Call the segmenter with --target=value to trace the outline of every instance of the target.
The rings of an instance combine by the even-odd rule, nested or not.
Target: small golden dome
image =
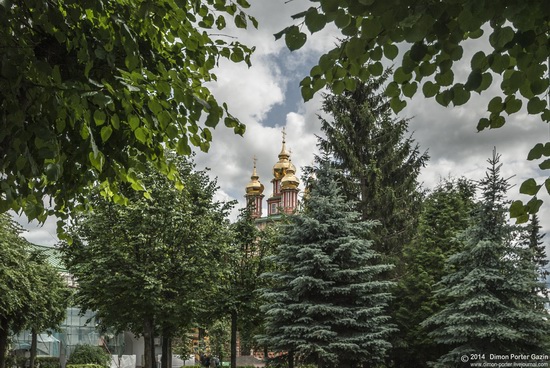
[[[300,182],[299,181],[295,175],[295,166],[289,160],[289,166],[286,171],[285,175],[281,181],[281,185],[282,189],[297,189],[298,186]]]
[[[279,160],[273,167],[273,175],[276,180],[282,179],[285,175],[287,170],[291,164],[289,160],[290,156],[289,152],[286,148],[286,140],[285,142],[286,133],[283,127],[283,136],[282,147],[281,151],[278,156]]]
[[[257,175],[256,166],[256,159],[254,159],[254,163],[253,172],[251,177],[251,181],[247,184],[246,189],[246,195],[250,196],[255,195],[260,195],[263,193],[264,189],[264,185],[260,183],[258,173]]]

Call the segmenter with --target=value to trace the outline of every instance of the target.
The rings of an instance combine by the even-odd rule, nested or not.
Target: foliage
[[[102,368],[106,367],[104,365],[94,364],[68,364],[67,363],[66,368]]]
[[[72,230],[75,243],[63,245],[67,267],[77,278],[79,287],[76,298],[82,309],[95,310],[103,325],[119,331],[126,330],[138,335],[144,335],[148,342],[155,330],[165,338],[175,337],[195,323],[199,313],[211,304],[210,295],[214,294],[221,283],[224,270],[222,263],[225,257],[229,237],[226,218],[230,205],[214,201],[217,189],[216,183],[210,180],[205,172],[194,171],[193,164],[182,158],[177,158],[177,169],[184,186],[182,190],[175,189],[169,180],[149,165],[149,170],[141,179],[150,189],[151,199],[147,199],[128,188],[126,194],[133,200],[125,207],[106,201],[100,196],[93,197],[94,211],[80,216]]]
[[[105,351],[100,346],[86,345],[77,345],[67,361],[67,365],[86,365],[88,368],[91,364],[103,367],[108,367],[111,359],[109,354]]]
[[[27,326],[31,331],[31,336],[30,367],[34,366],[37,353],[37,334],[42,331],[58,329],[65,318],[72,293],[64,279],[62,278],[57,269],[50,265],[47,260],[42,251],[37,249],[30,254],[30,261],[36,265],[35,274],[32,281],[33,291],[38,295],[33,301],[32,310],[30,311],[29,321]]]
[[[213,70],[221,58],[250,65],[251,49],[233,40],[229,41],[217,32],[224,30],[227,22],[234,22],[237,27],[246,28],[249,22],[256,28],[257,21],[242,11],[250,5],[246,0],[170,0],[153,1],[38,0],[16,1],[9,0],[0,2],[0,160],[2,183],[0,199],[0,213],[10,209],[25,212],[29,219],[44,221],[47,215],[54,214],[64,220],[80,202],[85,202],[93,188],[99,187],[102,195],[119,203],[127,203],[121,187],[125,182],[141,192],[147,189],[135,173],[145,170],[143,162],[150,161],[164,174],[177,182],[176,168],[167,162],[166,151],[175,150],[182,155],[189,155],[193,145],[207,152],[212,138],[211,131],[221,120],[236,133],[243,134],[245,127],[228,112],[226,103],[219,104],[203,83],[217,80]],[[43,201],[51,199],[50,208],[45,209]]]
[[[68,291],[64,282],[54,268],[48,264],[40,254],[32,251],[29,243],[20,236],[21,228],[6,214],[0,214],[0,295],[3,295],[0,299],[0,367],[4,368],[8,333],[17,333],[25,329],[39,330],[56,327],[63,321],[67,303]]]
[[[60,368],[60,359],[57,357],[51,357],[41,356],[36,358],[36,365],[40,368]]]
[[[321,367],[337,364],[341,366],[356,366],[363,363],[370,364],[381,362],[390,346],[386,339],[393,329],[384,310],[390,297],[387,291],[393,283],[376,279],[380,274],[390,269],[390,265],[377,263],[378,253],[372,249],[372,243],[367,237],[374,223],[357,221],[360,214],[352,210],[354,204],[345,199],[338,186],[336,171],[324,160],[316,171],[316,178],[312,181],[311,190],[304,201],[303,211],[288,218],[288,223],[282,226],[281,242],[273,259],[277,270],[264,274],[274,285],[263,290],[263,295],[266,299],[264,310],[266,314],[266,332],[259,340],[273,350],[289,352]]]
[[[529,252],[526,252],[528,256],[532,257],[529,261],[533,263],[536,267],[537,271],[536,279],[541,282],[538,292],[548,298],[548,291],[546,284],[550,271],[548,268],[549,263],[546,252],[546,248],[543,241],[545,234],[541,234],[541,225],[537,214],[534,214],[522,234],[522,245],[526,247]]]
[[[229,246],[229,252],[224,264],[229,272],[226,282],[219,289],[220,295],[217,299],[215,314],[223,319],[231,315],[231,350],[232,364],[236,364],[237,350],[237,329],[239,333],[239,339],[241,351],[249,351],[254,344],[253,338],[259,331],[262,325],[263,315],[260,310],[261,300],[256,290],[266,285],[265,280],[260,278],[261,274],[271,269],[271,264],[267,259],[273,252],[276,242],[276,225],[270,225],[260,231],[256,225],[250,207],[241,210],[237,221],[230,226],[232,240]],[[211,327],[208,332],[211,334]]]
[[[322,130],[327,138],[319,137],[319,146],[323,152],[329,155],[341,174],[340,181],[345,196],[351,201],[357,202],[357,211],[361,213],[362,220],[379,220],[382,225],[373,229],[374,248],[383,254],[394,258],[401,255],[403,246],[412,238],[421,206],[422,198],[418,176],[428,160],[428,154],[420,152],[412,137],[407,137],[408,119],[398,119],[391,114],[388,100],[378,92],[391,72],[387,70],[380,78],[370,79],[365,83],[358,80],[354,91],[344,91],[341,95],[329,94],[324,96],[323,111],[329,115],[331,120],[321,118]]]
[[[434,298],[431,292],[446,273],[445,268],[446,260],[452,255],[462,250],[463,246],[457,238],[458,233],[472,225],[472,216],[474,209],[475,184],[468,180],[462,178],[454,180],[449,179],[441,183],[425,198],[416,233],[412,241],[405,245],[402,265],[403,271],[395,292],[395,298],[391,306],[399,332],[395,337],[390,357],[395,367],[427,367],[427,362],[435,360],[444,353],[442,346],[437,344],[427,335],[427,331],[419,323],[442,309],[442,301]]]
[[[445,304],[441,310],[427,319],[422,325],[431,329],[430,335],[436,342],[447,345],[451,350],[439,358],[438,365],[444,367],[460,364],[460,355],[483,352],[489,358],[490,354],[506,354],[512,351],[529,354],[547,350],[544,342],[548,329],[547,313],[539,309],[543,299],[537,293],[537,278],[536,267],[531,257],[524,257],[525,248],[515,244],[515,228],[507,223],[505,195],[509,185],[506,179],[500,176],[499,156],[494,152],[485,178],[479,183],[482,194],[481,202],[475,215],[475,222],[460,236],[465,248],[448,258],[447,273],[439,284],[435,295]]]
[[[550,123],[550,110],[545,101],[550,79],[548,75],[550,15],[544,1],[528,3],[522,0],[507,1],[505,5],[496,0],[474,1],[389,0],[385,1],[363,0],[358,1],[312,0],[312,7],[293,16],[312,33],[322,30],[328,23],[333,24],[342,32],[341,42],[321,57],[308,76],[301,81],[302,96],[308,101],[316,91],[328,85],[336,94],[355,90],[357,77],[366,82],[371,76],[382,76],[384,60],[397,61],[398,66],[386,90],[393,111],[398,112],[406,106],[405,97],[411,98],[420,89],[426,98],[434,98],[439,104],[459,106],[467,103],[473,93],[486,93],[491,85],[501,82],[499,92],[488,103],[486,115],[479,119],[478,130],[503,127],[506,120],[504,114],[509,115],[526,110],[528,114],[539,116],[542,121]],[[541,186],[533,178],[523,182],[519,192],[534,196],[525,206],[518,200],[511,208],[511,214],[520,221],[528,221],[527,213],[537,212],[542,202],[535,197]],[[287,47],[291,50],[300,49],[308,38],[299,25],[294,24],[275,34],[276,39],[284,36]],[[529,153],[528,160],[546,158],[539,166],[544,170],[550,169],[550,142],[537,144]],[[462,79],[454,78],[458,71],[457,63],[465,59],[465,48],[473,49],[469,73]],[[550,177],[543,183],[550,194]],[[398,56],[401,50],[405,50],[401,60]]]

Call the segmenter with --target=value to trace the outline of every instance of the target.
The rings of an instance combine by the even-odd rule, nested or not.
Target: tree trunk
[[[0,317],[0,368],[5,368],[6,360],[5,361],[6,355],[7,345],[8,339],[9,327],[8,320],[5,318]]]
[[[154,341],[154,329],[153,322],[152,318],[147,318],[144,322],[144,357],[143,368],[155,368],[156,366],[155,358],[154,354],[155,350]]]
[[[237,348],[237,321],[238,315],[236,310],[232,310],[231,315],[231,344],[230,342],[231,348],[230,347],[231,352],[231,368],[236,368]]]
[[[29,366],[30,368],[34,368],[35,367],[35,363],[37,352],[37,332],[35,328],[31,328],[31,343],[30,358],[30,362]]]
[[[171,368],[172,366],[172,349],[171,345],[172,339],[169,337],[163,334],[162,339],[162,351],[161,364],[161,368]]]
[[[294,353],[291,349],[288,353],[288,368],[294,368]]]
[[[266,364],[267,364],[269,357],[269,353],[267,344],[266,346],[265,344],[263,349],[264,351],[264,360]]]

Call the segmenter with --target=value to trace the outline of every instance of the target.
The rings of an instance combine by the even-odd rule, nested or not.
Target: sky
[[[302,167],[311,165],[317,150],[317,135],[321,134],[319,116],[323,98],[319,93],[310,101],[303,103],[299,90],[299,82],[306,75],[322,53],[332,48],[340,36],[336,29],[329,27],[313,35],[302,49],[292,52],[287,50],[283,40],[276,41],[273,35],[292,23],[291,15],[307,9],[312,4],[306,0],[253,0],[248,13],[256,17],[260,28],[244,30],[229,28],[225,31],[229,40],[234,38],[247,45],[256,47],[250,69],[244,63],[236,64],[223,60],[216,71],[218,82],[207,85],[220,103],[226,101],[232,113],[248,126],[243,138],[221,125],[214,130],[213,139],[209,153],[196,152],[197,169],[209,168],[211,177],[217,179],[220,189],[217,197],[222,200],[238,200],[239,204],[232,214],[233,218],[244,204],[244,188],[250,180],[254,156],[257,160],[257,168],[260,180],[266,188],[264,192],[267,198],[271,192],[272,167],[277,161],[281,146],[283,127],[286,132],[286,143],[299,178]],[[536,143],[550,141],[550,126],[523,111],[509,117],[503,128],[478,133],[476,129],[477,121],[486,114],[487,101],[499,92],[494,86],[482,95],[474,95],[467,104],[459,107],[442,107],[432,99],[425,99],[421,93],[407,100],[407,107],[399,113],[398,118],[410,118],[409,129],[422,151],[427,151],[430,157],[427,167],[421,172],[420,181],[425,189],[434,188],[443,178],[463,176],[477,181],[484,176],[494,146],[501,155],[503,177],[511,177],[510,183],[516,186],[509,191],[510,199],[529,200],[527,196],[519,194],[519,185],[530,176],[541,182],[545,177],[536,162],[526,161],[527,153]],[[55,219],[50,219],[42,227],[20,218],[20,222],[28,231],[23,235],[31,242],[44,245],[55,245]],[[539,197],[545,201],[540,213],[543,232],[550,232],[550,197],[542,188]],[[469,62],[454,67],[456,77],[464,79],[467,75]],[[486,46],[482,43],[466,45],[464,57],[467,62],[476,48]],[[550,245],[550,234],[545,239]]]

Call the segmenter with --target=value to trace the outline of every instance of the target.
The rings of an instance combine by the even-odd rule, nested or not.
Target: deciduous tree
[[[257,26],[256,20],[243,12],[249,5],[246,0],[165,0],[156,1],[34,0],[16,1],[0,1],[0,172],[2,183],[0,194],[0,212],[10,209],[24,212],[29,219],[45,220],[46,216],[53,214],[63,219],[77,206],[86,201],[92,188],[98,188],[103,196],[118,203],[127,202],[121,191],[121,185],[127,183],[137,190],[147,190],[136,173],[143,170],[142,162],[150,161],[162,173],[173,179],[177,177],[175,167],[167,162],[166,150],[174,150],[183,155],[189,155],[193,145],[207,152],[212,138],[211,131],[221,120],[236,133],[243,134],[245,126],[229,113],[227,105],[216,100],[203,83],[217,80],[213,70],[220,58],[250,64],[251,49],[233,39],[220,34],[228,22],[234,22],[237,27]],[[44,201],[53,201],[45,207]]]
[[[371,0],[348,1],[330,0],[312,0],[310,8],[292,16],[299,24],[291,25],[275,35],[276,39],[284,36],[286,44],[291,51],[303,46],[307,39],[306,29],[311,33],[321,30],[328,24],[334,24],[342,33],[341,41],[332,50],[321,56],[318,63],[301,82],[302,97],[308,101],[321,88],[328,86],[336,93],[355,90],[357,77],[366,82],[371,76],[383,75],[383,61],[396,62],[398,66],[386,90],[386,95],[390,97],[392,109],[397,113],[406,106],[405,97],[410,98],[420,90],[426,98],[434,98],[439,104],[459,106],[467,103],[473,94],[487,94],[490,86],[498,84],[498,94],[490,96],[486,113],[481,116],[477,126],[478,130],[503,127],[508,116],[521,110],[538,117],[546,123],[550,122],[550,108],[545,101],[549,84],[548,69],[550,54],[550,46],[548,42],[550,13],[546,4],[540,1],[528,3],[522,0],[500,1],[408,0],[375,1]],[[537,212],[542,202],[535,197],[541,186],[533,179],[527,179],[520,188],[520,192],[534,196],[527,204],[517,200],[511,208],[512,215],[520,221],[528,221],[528,213]],[[545,159],[539,164],[542,170],[550,169],[550,142],[541,142],[529,152],[528,160]],[[455,78],[458,62],[469,62],[470,71],[463,79]],[[464,60],[467,48],[474,51],[470,60]],[[543,183],[550,194],[550,177]],[[482,42],[475,42],[483,36]],[[400,50],[404,51],[401,59]]]
[[[8,344],[8,337],[12,334],[16,334],[26,329],[30,329],[33,335],[32,358],[36,355],[36,344],[34,335],[46,329],[56,327],[64,320],[67,303],[67,288],[59,273],[38,254],[33,251],[29,243],[20,236],[22,229],[11,218],[8,214],[0,214],[0,295],[3,295],[0,299],[0,368],[4,368]]]
[[[94,210],[79,217],[73,230],[74,243],[63,247],[68,268],[77,279],[79,286],[76,298],[82,308],[96,311],[103,324],[118,331],[126,330],[145,337],[145,367],[150,368],[155,360],[153,338],[159,334],[169,347],[169,340],[183,330],[194,326],[200,312],[212,301],[210,296],[217,292],[224,269],[221,263],[225,257],[229,240],[227,216],[230,205],[215,201],[216,183],[210,180],[205,172],[196,172],[190,162],[180,157],[177,167],[179,176],[184,185],[182,190],[175,189],[170,181],[150,166],[147,174],[140,178],[149,188],[152,197],[148,199],[128,188],[125,194],[132,199],[126,207],[104,200],[100,195],[93,199]],[[164,355],[171,356],[169,348]]]

